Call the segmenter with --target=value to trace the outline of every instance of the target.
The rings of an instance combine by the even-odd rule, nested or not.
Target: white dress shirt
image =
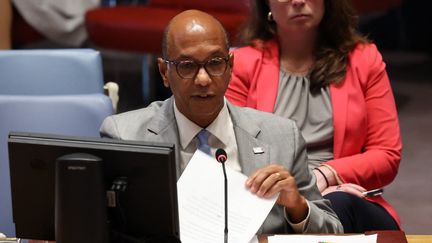
[[[225,164],[232,169],[237,171],[241,171],[240,164],[238,158],[238,149],[233,127],[233,124],[227,107],[225,103],[219,114],[213,122],[207,128],[202,128],[184,116],[177,108],[177,107],[174,101],[174,112],[176,119],[179,132],[181,149],[180,147],[180,160],[182,172],[198,147],[198,140],[196,136],[202,129],[206,129],[209,133],[208,143],[211,148],[211,154],[214,155],[216,150],[220,147],[226,151],[228,159]]]

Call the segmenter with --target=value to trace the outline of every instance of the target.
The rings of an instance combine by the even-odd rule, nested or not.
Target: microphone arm
[[[218,148],[215,154],[216,160],[222,164],[223,171],[224,177],[224,202],[225,210],[224,208],[225,215],[225,219],[224,238],[224,243],[228,243],[228,191],[227,178],[225,166],[225,162],[227,159],[227,155],[224,149]]]
[[[224,237],[224,243],[228,243],[228,198],[227,191],[228,193],[227,182],[227,178],[225,166],[225,162],[223,162],[222,165],[224,177],[224,194],[225,212],[225,220]]]

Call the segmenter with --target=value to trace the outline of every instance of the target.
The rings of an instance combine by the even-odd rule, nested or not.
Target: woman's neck
[[[313,54],[315,43],[315,35],[304,35],[299,38],[299,36],[295,34],[290,35],[284,34],[286,35],[278,35],[279,46],[280,56],[280,64],[282,69],[289,72],[294,73],[303,74],[308,72],[312,66],[314,62],[314,54]]]

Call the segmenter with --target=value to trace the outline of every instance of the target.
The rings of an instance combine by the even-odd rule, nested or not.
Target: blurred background
[[[432,29],[432,18],[430,10],[432,5],[430,1],[412,0],[398,2],[393,1],[396,5],[384,11],[367,11],[362,14],[360,20],[360,31],[365,34],[376,43],[383,55],[395,96],[399,115],[403,145],[402,158],[398,175],[393,183],[385,189],[384,197],[396,208],[401,218],[403,230],[408,234],[432,234],[432,131],[431,127],[432,121]]]
[[[426,0],[355,0],[353,2],[360,15],[359,31],[365,34],[376,43],[384,58],[393,88],[398,109],[403,141],[403,154],[398,176],[392,184],[385,189],[384,196],[395,206],[401,217],[403,229],[407,234],[432,234],[432,131],[431,127],[432,121],[432,33],[431,1]],[[51,48],[93,48],[99,50],[102,55],[105,82],[113,81],[119,85],[119,94],[118,113],[146,106],[149,102],[169,97],[169,93],[162,85],[155,64],[155,59],[159,56],[161,32],[169,19],[182,9],[196,5],[198,9],[203,9],[217,16],[228,27],[235,44],[235,33],[247,15],[247,0],[225,1],[210,1],[128,0],[76,1],[84,2],[85,8],[71,13],[66,11],[62,14],[69,18],[75,14],[85,37],[82,41],[72,44],[47,36],[37,24],[50,24],[34,22],[34,18],[27,16],[23,4],[24,0],[14,0],[9,2],[12,10],[11,27],[11,40],[9,48],[16,49]],[[208,9],[205,5],[211,5]]]

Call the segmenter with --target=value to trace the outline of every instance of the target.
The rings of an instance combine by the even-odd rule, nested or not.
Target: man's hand
[[[308,209],[307,203],[304,197],[299,193],[295,179],[291,175],[282,165],[272,164],[256,171],[247,179],[246,186],[250,191],[260,197],[268,198],[280,192],[277,203],[284,206],[287,214],[292,223],[298,223],[302,221],[307,217]]]

